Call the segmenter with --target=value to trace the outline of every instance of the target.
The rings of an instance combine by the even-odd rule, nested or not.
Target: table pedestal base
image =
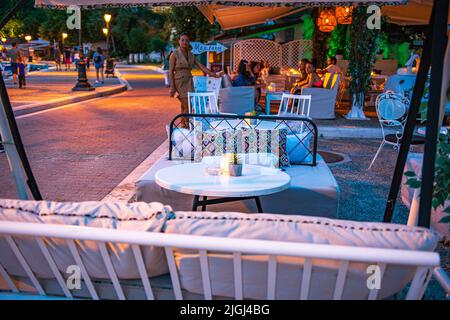
[[[197,211],[197,209],[200,205],[202,207],[202,211],[206,211],[206,206],[209,205],[224,203],[231,202],[246,200],[250,199],[254,199],[256,203],[258,209],[258,213],[263,213],[263,210],[259,197],[238,197],[222,198],[212,199],[208,200],[206,196],[203,196],[203,200],[199,200],[200,196],[196,195],[195,194],[192,207],[192,211]]]

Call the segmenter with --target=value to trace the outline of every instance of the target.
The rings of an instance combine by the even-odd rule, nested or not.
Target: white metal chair
[[[376,100],[376,110],[382,132],[383,139],[377,151],[368,168],[369,171],[385,144],[393,145],[397,150],[402,140],[404,127],[406,120],[407,107],[409,103],[408,99],[400,94],[395,93],[391,91],[386,91],[388,92],[379,95]],[[395,129],[395,134],[390,132]]]
[[[64,295],[70,299],[84,292],[83,297],[99,300],[107,294],[110,299],[128,299],[124,283],[118,277],[111,260],[111,244],[131,245],[134,259],[141,278],[133,283],[133,287],[142,287],[143,294],[138,299],[178,299],[189,298],[181,283],[174,254],[174,248],[191,250],[199,254],[203,289],[202,295],[208,300],[214,298],[212,291],[214,285],[210,266],[214,253],[220,252],[231,257],[233,263],[229,265],[229,274],[234,275],[235,299],[244,299],[243,284],[248,274],[243,273],[242,265],[246,256],[256,255],[267,256],[268,276],[260,281],[267,281],[267,299],[276,299],[277,283],[276,271],[280,264],[279,259],[284,256],[304,258],[304,264],[297,265],[299,269],[304,268],[298,297],[303,300],[308,298],[318,279],[313,277],[316,260],[325,259],[332,260],[339,264],[334,291],[333,299],[338,300],[342,298],[351,263],[371,263],[380,266],[380,284],[387,269],[392,265],[413,268],[414,275],[405,299],[421,299],[433,272],[437,280],[448,290],[448,277],[439,266],[441,261],[437,252],[343,246],[259,240],[224,238],[175,234],[94,228],[90,227],[0,221],[0,236],[4,237],[26,274],[19,279],[2,266],[6,261],[0,261],[0,278],[7,291],[18,295],[37,294],[41,296]],[[142,253],[154,246],[164,248],[169,269],[170,277],[169,283],[158,290],[158,284],[149,280]],[[81,270],[82,290],[69,291],[65,276],[56,263],[55,258],[50,252],[49,246],[55,243],[66,244],[61,254],[71,256]],[[80,255],[80,245],[87,241],[98,246],[109,278],[100,281],[91,274]],[[26,240],[36,241],[49,270],[55,277],[48,279],[40,279],[29,261],[38,252],[31,252],[18,245],[18,241]],[[367,297],[370,301],[377,298],[379,290],[373,288]],[[24,287],[22,282],[26,279],[28,285]],[[50,279],[54,283],[48,286]],[[105,290],[106,281],[109,289]]]
[[[218,105],[216,95],[214,92],[202,92],[197,93],[189,92],[188,95],[188,101],[189,113],[198,114],[215,114],[219,113]]]
[[[278,115],[282,115],[284,113],[289,113],[293,115],[301,115],[309,117],[311,104],[311,95],[299,95],[283,93],[279,108]]]

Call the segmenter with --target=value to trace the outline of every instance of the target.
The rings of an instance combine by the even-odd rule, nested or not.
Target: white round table
[[[207,205],[250,199],[255,199],[259,213],[263,212],[259,197],[279,192],[287,189],[290,183],[290,179],[289,175],[279,169],[243,164],[243,176],[235,177],[220,175],[214,176],[206,173],[206,165],[202,163],[187,163],[164,168],[156,172],[155,177],[156,183],[163,188],[174,191],[186,194],[194,195],[194,200],[192,210],[196,211],[198,206],[202,206],[202,210],[205,211]],[[212,199],[208,200],[207,197],[219,197],[216,199]],[[199,201],[199,196],[203,196],[203,200]]]

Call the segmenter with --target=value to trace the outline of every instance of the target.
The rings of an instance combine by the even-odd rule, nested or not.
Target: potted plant
[[[234,153],[229,156],[228,172],[229,171],[229,176],[242,176],[242,172],[243,166],[241,159],[241,158],[238,154]]]

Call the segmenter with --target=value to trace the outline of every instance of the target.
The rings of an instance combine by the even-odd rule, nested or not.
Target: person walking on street
[[[100,81],[100,76],[101,74],[102,83],[104,83],[104,72],[103,74],[105,58],[103,54],[103,51],[99,46],[93,56],[94,68],[95,66],[96,74],[96,83],[99,83]]]
[[[58,46],[56,46],[53,53],[54,57],[55,65],[56,65],[56,69],[57,71],[61,71],[61,55],[62,55],[60,50]]]
[[[77,69],[76,65],[77,66],[80,59],[80,55],[77,49],[78,48],[74,48],[73,50],[72,57],[72,63],[75,64],[75,70],[77,70]]]
[[[65,70],[68,71],[70,71],[71,61],[71,52],[70,48],[67,47],[64,51],[65,66]]]
[[[18,60],[22,61],[22,55],[19,48],[18,47],[16,42],[12,43],[12,48],[8,53],[8,57],[10,58],[12,71],[13,75],[13,84],[16,85],[17,85],[17,76],[18,72],[17,67],[17,62]]]
[[[25,88],[26,86],[26,61],[24,56],[21,60],[17,60],[17,66],[19,82],[19,88]]]

